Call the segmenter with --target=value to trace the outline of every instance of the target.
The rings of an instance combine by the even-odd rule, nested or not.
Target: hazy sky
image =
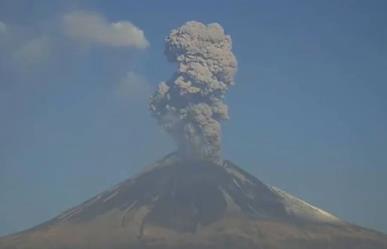
[[[235,86],[228,93],[226,100],[229,105],[231,118],[224,126],[224,155],[265,182],[279,187],[333,213],[342,218],[357,224],[387,232],[387,28],[387,2],[383,0],[361,1],[284,1],[150,1],[8,0],[0,0],[0,235],[22,230],[44,221],[130,176],[174,149],[171,139],[161,131],[147,110],[147,101],[155,86],[174,72],[174,65],[168,64],[163,54],[164,38],[170,30],[190,20],[205,22],[219,22],[232,37],[235,54],[240,64]]]

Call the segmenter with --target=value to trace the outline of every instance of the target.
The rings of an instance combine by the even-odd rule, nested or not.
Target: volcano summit
[[[123,182],[112,189],[100,194],[78,206],[65,212],[53,219],[32,229],[0,239],[0,249],[121,249],[125,248],[142,249],[176,249],[180,248],[191,249],[296,249],[387,249],[387,236],[379,233],[352,225],[277,188],[267,186],[229,161],[225,161],[221,164],[216,164],[209,161],[188,161],[175,154],[171,154],[153,165],[136,177]]]

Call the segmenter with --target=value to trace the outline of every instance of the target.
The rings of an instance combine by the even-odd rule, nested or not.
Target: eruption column
[[[230,86],[234,84],[234,77],[237,67],[237,62],[231,50],[232,44],[230,36],[225,35],[223,28],[216,23],[206,25],[195,21],[191,21],[172,31],[166,39],[165,54],[169,61],[177,64],[177,70],[169,80],[159,84],[158,89],[150,99],[150,110],[159,123],[177,142],[180,153],[186,157],[217,161],[221,160],[220,152],[221,148],[221,121],[228,119],[228,107],[223,101],[224,95]]]

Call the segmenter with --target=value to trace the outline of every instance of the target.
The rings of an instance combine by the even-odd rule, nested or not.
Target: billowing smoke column
[[[166,39],[165,54],[170,62],[177,62],[177,70],[169,81],[159,83],[158,89],[151,98],[150,109],[153,115],[165,130],[174,137],[178,144],[180,153],[184,156],[214,161],[221,160],[220,154],[221,148],[221,121],[228,119],[228,107],[223,101],[224,95],[230,86],[234,84],[234,77],[237,67],[237,62],[231,50],[232,44],[230,36],[225,35],[223,28],[217,23],[205,25],[199,22],[191,21],[172,31]]]

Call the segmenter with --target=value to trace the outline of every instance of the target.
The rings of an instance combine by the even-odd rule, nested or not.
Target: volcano
[[[387,236],[381,233],[352,225],[277,188],[266,185],[231,162],[213,163],[207,161],[182,159],[175,154],[171,154],[152,165],[135,177],[129,179],[83,203],[63,213],[51,220],[26,231],[0,238],[0,249],[133,249],[176,249],[180,248],[191,249],[296,249],[387,249]]]

